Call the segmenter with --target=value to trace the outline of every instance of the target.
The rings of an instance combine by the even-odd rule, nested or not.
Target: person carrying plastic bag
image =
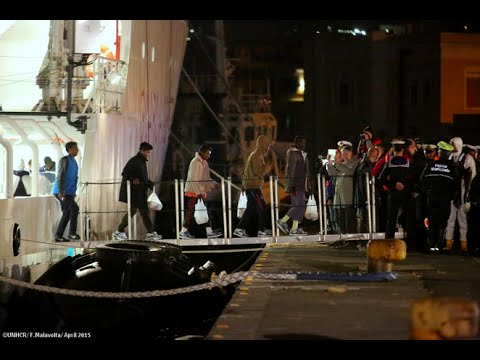
[[[294,143],[287,152],[286,157],[287,166],[286,167],[286,192],[290,194],[291,202],[291,207],[285,216],[281,219],[277,220],[277,225],[281,231],[289,235],[308,235],[299,225],[303,218],[306,210],[305,201],[305,195],[311,191],[308,157],[305,151],[307,142],[305,136],[295,136]],[[292,226],[289,230],[287,223],[292,218]]]
[[[149,210],[147,202],[148,199],[147,194],[148,188],[153,189],[153,182],[148,177],[147,163],[153,146],[146,142],[141,142],[138,153],[128,161],[122,171],[122,180],[119,197],[119,201],[127,203],[127,181],[131,181],[131,217],[133,218],[138,208],[145,227],[147,231],[146,240],[161,240],[163,237],[156,232],[149,216]],[[128,238],[124,231],[129,221],[127,212],[122,219],[116,231],[112,234],[112,238],[116,240],[127,240]]]
[[[210,177],[210,171],[208,161],[212,152],[212,147],[207,144],[203,144],[196,153],[189,166],[184,192],[185,210],[185,218],[180,232],[179,237],[183,239],[190,239],[194,237],[205,238],[215,238],[224,235],[220,232],[214,231],[208,222],[208,212],[204,210],[201,203],[206,207],[205,200],[208,192],[219,187],[219,184]],[[197,202],[201,210],[196,211]],[[200,218],[201,224],[197,222],[196,217]],[[207,221],[203,223],[206,215]]]
[[[265,217],[266,203],[262,191],[262,186],[264,182],[264,177],[269,169],[271,164],[271,160],[267,155],[270,149],[270,138],[264,135],[260,135],[257,139],[256,148],[248,157],[242,176],[242,190],[244,190],[247,198],[247,203],[245,211],[242,215],[241,219],[233,233],[236,237],[256,237],[259,235],[269,235],[272,233],[266,230],[266,215]]]
[[[147,200],[147,203],[150,210],[157,211],[161,211],[163,207],[163,204],[159,198],[155,191],[155,187],[154,186],[151,194]]]
[[[237,218],[241,219],[247,207],[247,201],[248,203],[247,197],[245,191],[241,191],[237,206]]]
[[[306,220],[314,221],[318,220],[319,215],[318,214],[318,210],[317,203],[313,194],[311,194],[307,202],[304,216]]]

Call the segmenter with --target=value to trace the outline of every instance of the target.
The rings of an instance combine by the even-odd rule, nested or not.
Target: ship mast
[[[217,68],[219,76],[217,77],[216,86],[216,94],[225,94],[226,90],[225,83],[228,80],[224,77],[225,71],[225,48],[224,31],[224,27],[223,20],[215,20],[215,32],[216,54],[216,60]],[[222,99],[222,108],[220,109],[223,113],[223,105],[224,101]]]

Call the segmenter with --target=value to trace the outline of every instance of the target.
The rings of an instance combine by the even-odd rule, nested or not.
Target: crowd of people
[[[327,178],[326,187],[326,199],[328,207],[328,230],[332,233],[342,234],[349,233],[364,233],[367,229],[367,174],[374,178],[375,184],[375,208],[377,232],[385,232],[385,238],[393,238],[396,231],[402,229],[406,230],[408,248],[423,252],[451,251],[457,248],[454,243],[457,238],[460,251],[466,253],[478,253],[480,249],[480,235],[477,224],[480,210],[477,170],[480,159],[480,146],[465,145],[460,137],[454,137],[448,141],[441,141],[435,144],[422,143],[419,139],[396,137],[387,142],[375,137],[371,128],[367,127],[363,131],[356,150],[350,141],[340,141],[334,157],[328,156],[325,163],[317,163],[316,170]],[[457,237],[453,235],[458,222],[459,233]]]
[[[476,171],[480,158],[480,147],[464,144],[461,138],[457,137],[434,144],[422,143],[419,139],[396,137],[386,141],[375,137],[371,128],[366,126],[356,147],[351,142],[344,140],[337,142],[338,148],[323,162],[315,164],[315,177],[310,172],[306,137],[296,136],[286,154],[285,191],[290,195],[291,207],[277,222],[278,228],[287,235],[307,235],[300,225],[304,219],[307,199],[316,187],[312,185],[318,172],[326,177],[325,188],[329,232],[339,234],[368,232],[368,193],[369,179],[374,178],[375,190],[371,192],[370,204],[375,200],[376,228],[371,231],[385,232],[385,238],[394,238],[397,230],[406,229],[407,248],[423,252],[451,251],[456,248],[454,239],[461,252],[474,254],[480,251],[480,230],[478,225],[480,213],[480,182]],[[246,209],[232,234],[237,237],[252,237],[270,235],[272,231],[267,228],[267,206],[262,190],[265,179],[272,167],[272,140],[263,134],[256,139],[256,147],[245,163],[242,175],[242,189],[247,199]],[[210,221],[199,226],[194,218],[195,206],[200,200],[206,202],[208,192],[219,187],[218,183],[211,178],[208,164],[212,151],[212,146],[203,144],[190,162],[184,195],[186,213],[179,237],[184,239],[220,237],[222,233],[212,229]],[[129,174],[127,165],[122,174],[125,180],[132,180],[133,187],[137,186],[136,179],[147,186],[142,188],[142,202],[141,207],[132,199],[132,215],[137,208],[146,213],[146,189],[149,183],[145,170],[138,170],[136,175]],[[126,215],[113,238],[126,239],[123,229],[127,223]],[[149,157],[141,154],[149,151],[142,142],[137,158],[145,162]],[[161,238],[144,218],[149,237]],[[458,222],[458,235],[453,235]]]
[[[23,159],[20,159],[17,169],[13,171],[14,179],[13,184],[14,192],[13,197],[27,196],[31,196],[31,191],[32,183],[31,179],[32,169],[32,160],[28,160],[28,170],[25,169],[25,163]],[[44,159],[44,165],[39,167],[38,190],[39,195],[51,194],[53,185],[55,178],[56,163],[47,155]]]
[[[290,195],[291,207],[277,222],[278,228],[287,235],[303,235],[307,234],[300,226],[304,218],[307,198],[317,186],[312,186],[318,173],[326,177],[325,188],[327,211],[327,232],[339,234],[374,232],[385,232],[385,238],[393,238],[400,228],[405,229],[408,248],[423,252],[451,251],[458,248],[463,253],[480,254],[480,179],[477,174],[480,158],[480,146],[465,145],[459,136],[435,143],[422,143],[419,139],[396,137],[387,142],[376,137],[370,127],[365,127],[356,148],[351,142],[344,140],[338,142],[336,151],[315,164],[315,177],[310,172],[306,137],[296,136],[286,154],[285,191]],[[261,134],[257,139],[256,148],[247,159],[242,176],[242,189],[247,199],[246,209],[233,233],[235,237],[250,237],[272,235],[267,226],[267,205],[262,192],[264,181],[272,166],[271,139]],[[190,162],[184,191],[185,217],[180,233],[180,239],[223,237],[222,232],[213,230],[210,221],[200,225],[194,220],[195,206],[201,200],[205,202],[209,192],[219,187],[219,183],[211,179],[208,162],[213,148],[207,144],[203,144]],[[58,171],[53,183],[52,192],[61,205],[62,216],[55,235],[55,241],[77,240],[76,227],[79,207],[74,201],[78,179],[78,165],[75,160],[79,148],[76,143],[70,142],[65,145],[68,155],[59,160]],[[137,154],[128,161],[123,170],[119,201],[127,202],[126,182],[131,180],[131,217],[139,210],[147,232],[147,240],[158,240],[162,238],[155,230],[148,213],[148,189],[153,189],[153,182],[149,180],[146,164],[153,146],[143,141]],[[376,184],[369,203],[375,204],[375,229],[370,228],[368,218],[368,187],[372,184]],[[126,213],[113,235],[114,240],[127,240],[125,230],[130,219]],[[47,156],[42,172],[55,172],[55,163]],[[29,176],[24,169],[18,169],[16,176]],[[70,222],[68,238],[64,238],[63,233]]]

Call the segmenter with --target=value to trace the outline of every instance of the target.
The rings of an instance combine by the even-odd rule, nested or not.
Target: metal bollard
[[[410,329],[409,338],[413,340],[433,340],[462,339],[475,338],[478,332],[479,320],[479,307],[477,302],[463,298],[429,298],[415,301],[410,309]]]
[[[367,269],[367,273],[392,272],[392,263],[395,261],[404,260],[406,257],[406,251],[407,249],[406,244],[403,240],[397,239],[387,239],[383,240],[370,240],[367,245],[367,258],[368,262]]]

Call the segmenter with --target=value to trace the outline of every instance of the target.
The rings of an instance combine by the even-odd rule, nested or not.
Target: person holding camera
[[[358,156],[361,161],[366,155],[369,149],[379,143],[381,141],[375,138],[374,139],[373,132],[370,126],[366,126],[368,127],[365,127],[360,135],[360,140],[358,144],[357,151]]]

